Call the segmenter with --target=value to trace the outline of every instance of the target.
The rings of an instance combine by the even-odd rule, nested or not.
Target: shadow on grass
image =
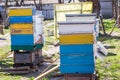
[[[105,35],[107,36],[99,35],[101,36],[97,39],[100,41],[114,40],[112,39],[116,40],[120,40],[120,36],[113,36]]]
[[[12,67],[13,63],[13,58],[8,58],[0,60],[0,67],[3,68],[7,68]]]
[[[115,49],[117,47],[113,46],[103,46],[107,49]]]
[[[117,56],[117,54],[110,52],[109,52],[107,56]]]

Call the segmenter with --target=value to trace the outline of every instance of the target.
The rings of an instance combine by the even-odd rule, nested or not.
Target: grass
[[[106,36],[108,37],[104,36],[100,36],[99,38],[99,42],[100,41],[105,45],[110,45],[108,46],[109,48],[107,49],[109,54],[105,57],[104,61],[100,61],[98,58],[96,61],[96,70],[98,70],[100,79],[98,80],[120,80],[120,59],[119,61],[120,57],[120,53],[119,55],[120,49],[120,40],[119,42],[120,38],[120,34],[119,36],[120,33],[118,28],[115,28],[114,32],[113,33],[115,32],[116,33],[117,31],[118,35],[116,36]],[[104,24],[106,28],[107,32],[109,32],[112,28],[113,23],[114,25],[114,20],[104,20],[105,24]]]
[[[5,47],[1,47],[0,50],[0,59],[2,59],[6,57],[9,53],[10,49],[10,46],[3,46]]]
[[[10,32],[10,29],[4,29],[4,34],[6,34]]]

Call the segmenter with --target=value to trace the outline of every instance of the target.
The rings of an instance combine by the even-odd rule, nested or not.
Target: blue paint
[[[72,64],[70,65],[77,64],[94,64],[94,53],[93,55],[89,54],[88,55],[84,54],[80,54],[78,55],[60,55],[60,63],[63,64]]]
[[[76,44],[72,45],[60,45],[60,54],[93,54],[94,53],[93,48],[93,44],[80,44],[74,45]]]
[[[33,21],[32,16],[11,16],[10,15],[9,20],[11,24],[20,23],[32,23]]]
[[[11,45],[34,45],[34,36],[32,35],[11,35]]]
[[[60,72],[64,74],[67,73],[76,73],[85,74],[90,73],[94,73],[95,68],[94,64],[89,64],[87,65],[83,64],[77,65],[79,64],[73,64],[69,65],[61,64],[60,67]]]

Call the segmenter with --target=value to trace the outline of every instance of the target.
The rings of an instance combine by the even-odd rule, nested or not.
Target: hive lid
[[[66,17],[69,17],[80,16],[84,17],[89,16],[96,16],[96,13],[91,13],[93,14],[66,14]]]
[[[94,21],[83,21],[85,22],[81,21],[79,22],[58,22],[58,24],[94,24],[96,22]]]

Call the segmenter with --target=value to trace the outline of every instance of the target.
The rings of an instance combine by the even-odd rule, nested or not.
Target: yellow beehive
[[[94,35],[92,34],[72,34],[70,35],[60,35],[60,44],[93,44],[94,42]]]
[[[9,16],[32,16],[32,8],[11,8],[9,12]]]
[[[33,34],[33,25],[31,24],[12,24],[11,27],[11,34]]]

